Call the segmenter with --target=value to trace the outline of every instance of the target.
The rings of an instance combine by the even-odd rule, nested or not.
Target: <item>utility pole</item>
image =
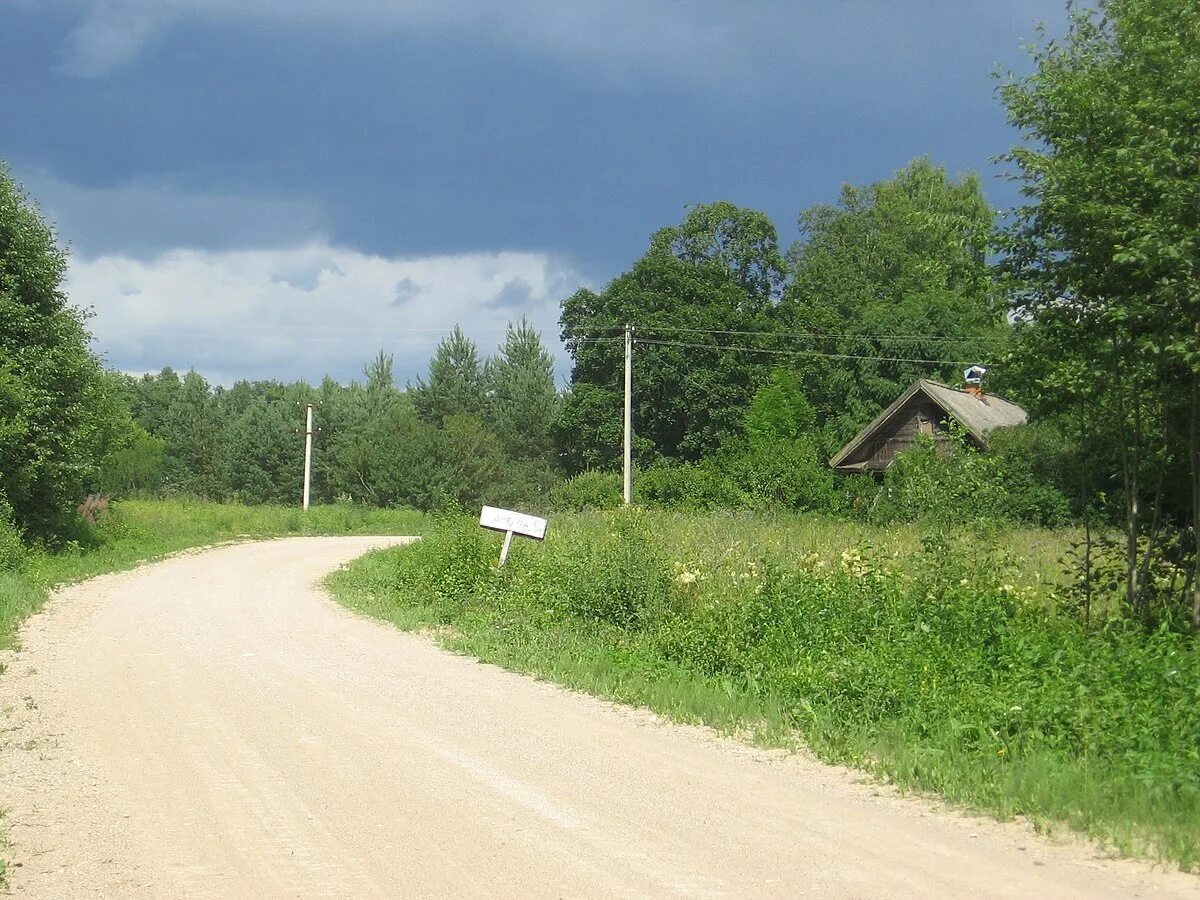
[[[630,505],[632,500],[632,368],[634,327],[626,324],[625,331],[624,406],[623,486],[623,499],[625,505]]]
[[[303,509],[308,510],[310,503],[312,449],[313,427],[313,406],[310,402],[306,407],[305,453],[304,464],[303,491]]]

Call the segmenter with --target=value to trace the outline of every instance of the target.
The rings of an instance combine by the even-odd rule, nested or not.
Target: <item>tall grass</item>
[[[1200,866],[1200,648],[1196,637],[1163,630],[1149,634],[1115,619],[1089,630],[1057,602],[1057,563],[1070,535],[1030,531],[953,534],[885,531],[815,519],[613,513],[559,518],[544,545],[520,542],[505,569],[496,570],[497,539],[469,523],[449,522],[416,547],[382,551],[331,577],[330,585],[344,602],[407,627],[437,626],[440,639],[456,649],[577,688],[777,744],[801,739],[824,759],[857,765],[905,788],[935,792],[957,803],[1004,817],[1023,815],[1044,826],[1063,822],[1123,852],[1170,860],[1186,869]]]
[[[0,647],[9,645],[20,622],[43,604],[49,589],[57,585],[79,581],[98,574],[117,571],[188,548],[233,540],[305,534],[420,534],[424,517],[415,511],[368,508],[344,504],[314,507],[306,512],[296,508],[213,503],[181,499],[156,501],[122,501],[111,506],[107,515],[95,525],[81,521],[70,540],[55,549],[36,548],[25,553],[13,571],[0,570]]]

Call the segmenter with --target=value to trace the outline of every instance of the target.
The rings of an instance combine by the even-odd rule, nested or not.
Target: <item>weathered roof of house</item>
[[[950,387],[928,379],[919,379],[847,444],[829,462],[836,469],[869,437],[884,426],[920,391],[963,426],[983,447],[987,446],[986,435],[995,428],[1024,424],[1027,420],[1027,412],[1017,405],[994,395],[977,395]]]

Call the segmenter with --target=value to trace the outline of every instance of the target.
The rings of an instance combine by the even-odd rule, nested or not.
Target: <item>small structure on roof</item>
[[[831,459],[830,465],[841,473],[867,472],[881,473],[888,468],[899,453],[911,448],[918,435],[927,435],[942,444],[950,441],[947,424],[951,418],[965,430],[967,438],[981,450],[987,450],[987,435],[996,428],[1024,424],[1027,420],[1026,410],[1000,397],[985,394],[982,389],[983,367],[974,366],[966,371],[967,388],[962,391],[928,379],[919,379],[873,421],[861,431]]]

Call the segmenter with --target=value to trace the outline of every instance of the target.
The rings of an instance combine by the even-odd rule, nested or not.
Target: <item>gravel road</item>
[[[29,897],[571,897],[696,896],[865,897],[1063,897],[1200,896],[1200,879],[1103,858],[1084,844],[1055,845],[1022,827],[972,819],[862,783],[860,776],[798,756],[759,751],[446,653],[429,641],[347,613],[315,586],[325,572],[393,538],[295,538],[192,553],[64,590],[22,630],[23,650],[8,656],[0,690],[4,710],[0,781],[8,826],[11,890]]]

